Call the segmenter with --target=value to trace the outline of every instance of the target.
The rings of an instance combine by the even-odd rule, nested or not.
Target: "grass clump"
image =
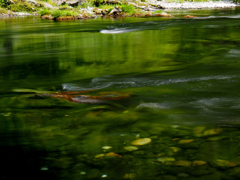
[[[21,2],[19,3],[10,5],[9,7],[8,5],[8,9],[12,10],[14,12],[32,12],[36,10],[34,7],[26,2]]]
[[[0,14],[5,13],[3,14],[7,14],[9,12],[5,9],[0,7]]]
[[[135,13],[136,7],[135,7],[132,5],[127,4],[123,4],[119,6],[122,10],[124,13],[128,13],[129,15],[133,15]]]
[[[62,11],[58,10],[54,10],[52,13],[52,16],[55,18],[57,18],[61,16],[62,15]]]
[[[152,13],[154,14],[162,14],[164,12],[161,10],[157,10]]]
[[[70,11],[67,10],[63,12],[63,16],[71,16],[76,17],[78,14],[78,12]]]
[[[67,5],[69,4],[65,4],[60,6],[59,5],[59,9],[64,10],[70,10],[74,8],[71,7]]]
[[[87,2],[82,2],[82,4],[78,7],[83,8],[87,8],[89,6],[90,7],[94,7],[95,5],[93,1],[85,1]]]
[[[115,5],[109,5],[111,4],[107,5],[100,5],[99,8],[107,11],[108,13],[112,11],[111,10],[115,8]]]
[[[67,10],[59,11],[61,10],[55,10],[52,12],[52,16],[55,18],[67,16],[71,16],[76,17],[78,14],[78,12]]]
[[[52,11],[48,9],[43,9],[41,10],[37,13],[41,15],[41,16],[45,15],[49,15],[52,14]]]

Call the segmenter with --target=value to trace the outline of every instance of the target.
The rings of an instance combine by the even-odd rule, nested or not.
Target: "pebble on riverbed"
[[[191,166],[192,162],[191,161],[183,160],[179,160],[181,161],[177,161],[173,164],[176,166],[185,166],[186,167]]]
[[[128,151],[133,151],[138,150],[138,147],[134,146],[125,146],[124,149]]]
[[[205,131],[204,130],[203,136],[215,135],[220,133],[222,130],[223,129],[210,129]]]
[[[182,18],[195,18],[196,16],[187,15]]]
[[[171,157],[160,157],[162,158],[158,158],[157,161],[160,162],[164,163],[169,162],[174,162],[175,160],[175,158]]]
[[[199,166],[207,164],[207,162],[203,161],[193,161],[192,166],[195,166],[193,167],[198,166]]]
[[[184,139],[179,141],[178,140],[178,144],[184,144],[189,143],[194,141],[194,139]]]
[[[138,139],[132,142],[131,144],[133,145],[137,145],[137,146],[141,145],[145,145],[151,143],[151,139],[149,138],[141,138],[143,139]]]
[[[112,148],[112,146],[103,146],[102,149],[104,150],[108,150]]]
[[[218,167],[225,168],[233,167],[237,166],[237,164],[233,162],[221,159],[216,159],[213,163],[214,165]]]

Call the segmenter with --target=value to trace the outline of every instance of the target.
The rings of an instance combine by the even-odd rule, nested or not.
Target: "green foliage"
[[[35,8],[31,5],[26,2],[21,2],[19,3],[10,5],[9,7],[8,5],[8,9],[12,10],[14,12],[31,12],[35,10]]]
[[[78,13],[73,11],[66,10],[63,12],[63,16],[73,16],[74,17],[78,15]]]
[[[0,0],[0,7],[6,7],[10,4],[9,1],[10,0]]]
[[[119,6],[122,10],[124,12],[129,14],[130,15],[134,14],[134,13],[136,9],[137,8],[132,5],[127,4],[123,4]]]
[[[109,5],[111,4],[107,5],[100,5],[99,8],[107,11],[108,12],[110,12],[113,8],[114,10],[115,5]]]
[[[7,14],[9,12],[5,9],[0,7],[0,13],[2,13]]]
[[[87,8],[89,6],[90,7],[94,7],[95,5],[93,1],[85,1],[87,2],[82,2],[82,5],[81,3],[80,8]]]
[[[233,2],[238,3],[240,2],[240,0],[233,0]]]
[[[72,10],[73,8],[69,6],[67,5],[69,4],[65,4],[60,6],[59,5],[59,9],[64,10]]]
[[[159,14],[163,13],[163,10],[157,10],[152,13],[154,14]]]
[[[45,15],[49,15],[53,12],[52,11],[47,9],[43,9],[38,12],[41,16]]]
[[[97,7],[104,3],[104,0],[93,0],[93,2]]]
[[[38,0],[41,2],[46,2],[54,6],[56,6],[56,3],[55,3],[50,0]]]
[[[52,15],[54,18],[58,18],[59,17],[63,14],[62,11],[58,10],[54,10],[52,13]]]
[[[52,12],[52,16],[55,18],[66,16],[73,16],[74,17],[78,15],[78,12],[74,11],[66,10],[60,11],[62,10],[55,10]]]

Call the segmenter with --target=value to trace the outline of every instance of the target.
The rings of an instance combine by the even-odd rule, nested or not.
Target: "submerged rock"
[[[194,141],[194,139],[184,139],[179,141],[178,140],[178,144],[184,144],[189,143]]]
[[[182,160],[174,162],[174,165],[177,166],[187,166],[185,167],[191,166],[192,162],[190,161],[185,160]]]
[[[134,146],[125,146],[124,149],[128,151],[133,151],[138,150],[138,147]]]
[[[181,150],[181,148],[175,147],[170,147],[171,150],[175,153]]]
[[[105,156],[105,154],[99,154],[95,156],[96,159],[101,158]]]
[[[198,137],[202,136],[202,132],[207,128],[205,127],[199,126],[201,127],[195,127],[193,130],[194,135],[197,137]]]
[[[103,146],[102,149],[104,150],[108,150],[112,148],[112,146]]]
[[[131,144],[133,145],[137,145],[137,146],[141,145],[145,145],[151,143],[151,139],[149,138],[145,138],[141,139],[138,139],[132,142]]]
[[[107,157],[117,157],[121,158],[122,156],[113,152],[110,152],[106,154],[99,154],[94,157],[97,159]]]
[[[164,163],[169,162],[174,162],[175,160],[175,158],[173,157],[160,157],[162,158],[158,158],[157,161],[160,162]]]
[[[216,159],[213,163],[214,165],[218,167],[225,168],[233,167],[237,166],[237,164],[233,162],[221,159]]]
[[[195,166],[193,167],[198,166],[199,166],[207,164],[207,162],[203,161],[193,161],[192,166]]]
[[[105,155],[106,156],[110,156],[122,158],[122,156],[113,152],[110,152]]]
[[[160,17],[174,17],[172,15],[165,13],[156,13],[155,16]]]
[[[203,136],[215,135],[220,133],[222,130],[223,129],[210,129],[205,131],[204,130]]]
[[[197,16],[187,15],[182,18],[195,18]]]
[[[136,175],[137,174],[131,173],[127,174],[125,174],[123,178],[126,179],[134,179]]]

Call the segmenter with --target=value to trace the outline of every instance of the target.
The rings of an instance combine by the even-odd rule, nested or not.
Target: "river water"
[[[86,20],[63,22],[56,22],[34,18],[0,19],[0,137],[1,159],[2,165],[0,179],[72,179],[120,179],[155,180],[196,179],[227,180],[240,178],[240,129],[240,90],[240,35],[240,9],[230,9],[228,10],[169,10],[173,18],[156,17],[115,19],[101,18]],[[183,19],[186,14],[198,16],[193,19]]]

